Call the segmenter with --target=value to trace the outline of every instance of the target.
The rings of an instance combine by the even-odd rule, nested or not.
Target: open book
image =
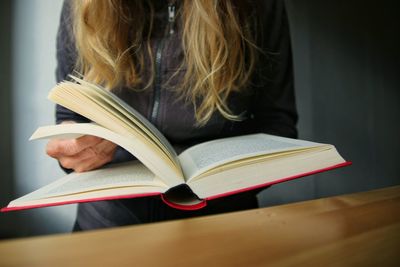
[[[263,134],[256,134],[225,138],[206,142],[191,147],[177,155],[172,146],[160,132],[140,114],[109,91],[73,76],[76,83],[67,81],[61,83],[52,89],[49,95],[49,99],[65,107],[90,119],[94,123],[80,123],[45,126],[37,129],[30,139],[57,138],[76,138],[83,135],[94,135],[111,141],[124,148],[138,159],[127,163],[111,164],[100,169],[82,173],[71,173],[50,184],[11,202],[2,211],[16,210],[92,201],[160,195],[166,204],[176,208],[189,210],[203,208],[209,200],[254,189],[351,164],[341,157],[334,146],[330,145]]]

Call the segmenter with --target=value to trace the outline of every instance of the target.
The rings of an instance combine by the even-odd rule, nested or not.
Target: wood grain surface
[[[315,200],[240,212],[182,220],[137,226],[132,226],[73,234],[69,234],[0,241],[0,266],[207,266],[385,266],[400,266],[400,186],[396,186],[372,191]]]

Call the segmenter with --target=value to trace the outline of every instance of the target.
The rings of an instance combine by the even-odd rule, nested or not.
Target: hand
[[[98,168],[111,161],[116,150],[117,145],[107,140],[94,136],[87,135],[74,139],[53,139],[48,142],[46,152],[48,155],[58,160],[63,167],[68,169],[72,169],[76,172],[82,172],[92,170]]]

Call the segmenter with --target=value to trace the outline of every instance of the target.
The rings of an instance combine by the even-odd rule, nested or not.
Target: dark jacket
[[[204,127],[195,127],[194,109],[191,104],[184,103],[173,90],[166,89],[163,85],[176,70],[183,57],[183,53],[179,33],[179,23],[175,23],[176,30],[173,34],[165,34],[168,21],[167,1],[161,1],[156,10],[154,28],[151,41],[154,56],[158,52],[161,57],[157,72],[158,77],[154,85],[145,91],[139,92],[125,88],[116,88],[114,92],[150,120],[167,138],[179,152],[185,148],[200,142],[216,138],[251,133],[261,132],[290,137],[297,137],[296,125],[297,117],[294,94],[292,61],[288,23],[283,1],[270,0],[257,2],[261,7],[253,8],[261,20],[261,25],[258,30],[259,38],[257,45],[266,53],[260,55],[260,59],[249,89],[241,93],[233,93],[228,101],[230,109],[236,114],[245,114],[246,119],[240,122],[234,122],[226,119],[216,112]],[[74,44],[74,39],[71,33],[71,23],[69,1],[66,1],[63,8],[57,40],[57,81],[63,81],[73,71],[76,59],[76,52]],[[57,123],[65,120],[86,121],[86,119],[73,112],[57,105],[56,113]],[[117,152],[115,161],[120,161],[130,157],[121,150]],[[183,75],[184,69],[168,85],[172,87],[179,82]]]
[[[260,18],[261,22],[257,29],[259,38],[257,44],[265,53],[261,54],[257,69],[252,79],[250,88],[241,93],[232,93],[228,102],[230,108],[236,114],[246,114],[246,120],[239,122],[229,121],[216,112],[205,126],[195,127],[194,109],[192,105],[184,103],[175,92],[164,87],[163,83],[174,73],[183,57],[181,42],[179,35],[179,23],[175,25],[175,33],[171,35],[164,35],[168,19],[167,14],[167,1],[153,0],[156,4],[155,25],[151,41],[154,56],[159,52],[160,63],[157,67],[157,78],[152,88],[139,92],[123,88],[116,88],[114,92],[155,124],[176,149],[178,153],[187,147],[206,140],[249,133],[261,132],[290,137],[297,137],[296,125],[297,117],[295,105],[292,62],[288,23],[282,0],[262,0],[253,2],[261,7],[253,7],[256,17]],[[74,230],[84,229],[84,230],[197,216],[253,208],[258,207],[255,195],[259,190],[251,191],[212,201],[203,209],[196,211],[181,211],[168,207],[157,197],[152,197],[107,201],[102,201],[79,204]],[[71,28],[69,1],[66,1],[63,8],[57,40],[57,81],[63,81],[73,71],[76,59],[76,54]],[[73,120],[79,122],[88,120],[58,105],[56,111],[57,124],[65,120]],[[118,148],[113,161],[119,162],[134,158],[121,148]],[[184,74],[184,69],[168,84],[172,87],[178,83]]]

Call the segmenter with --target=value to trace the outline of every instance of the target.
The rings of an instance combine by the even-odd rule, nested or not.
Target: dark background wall
[[[1,147],[0,206],[4,207],[12,199],[30,192],[46,184],[63,175],[55,160],[48,158],[44,152],[46,141],[28,142],[29,137],[38,126],[54,123],[54,107],[52,103],[46,100],[47,92],[55,85],[55,42],[62,0],[10,0],[8,1],[0,1],[1,7],[0,26],[1,30],[0,43],[3,49],[0,49],[1,83],[0,91],[2,95],[0,99],[1,117]],[[65,206],[0,214],[0,237],[10,237],[34,235],[70,231],[75,211],[74,204]]]
[[[400,167],[398,163],[400,147],[400,82],[398,75],[400,68],[400,50],[398,5],[395,1],[383,0],[378,2],[369,0],[333,1],[307,0],[299,1],[287,0],[293,45],[297,101],[300,118],[299,125],[300,138],[335,144],[338,149],[346,159],[353,161],[353,165],[342,169],[289,182],[271,187],[260,194],[260,201],[263,206],[279,204],[302,200],[366,190],[400,184]],[[19,87],[11,81],[33,76],[12,67],[15,62],[23,66],[27,62],[12,58],[11,52],[29,40],[13,43],[11,36],[20,33],[10,31],[16,28],[11,25],[14,16],[26,17],[23,12],[31,14],[32,7],[25,8],[26,1],[0,1],[0,30],[2,34],[0,41],[0,79],[2,83],[0,90],[0,110],[2,117],[0,148],[1,159],[0,164],[1,175],[0,184],[0,205],[4,207],[14,196],[14,192],[22,192],[30,188],[20,188],[27,181],[18,176],[34,175],[28,171],[20,171],[27,166],[19,162],[30,161],[46,170],[46,164],[42,158],[43,151],[39,149],[26,157],[25,161],[21,161],[20,156],[25,149],[13,147],[19,140],[12,140],[12,136],[21,136],[20,132],[14,134],[12,129],[25,129],[14,125],[26,124],[20,122],[19,116],[12,114],[11,98]],[[68,231],[74,215],[74,211],[64,207],[56,207],[45,210],[0,214],[0,238],[44,234]],[[45,2],[28,2],[40,12],[44,9]],[[61,1],[57,0],[53,7],[48,7],[47,14],[51,9],[58,14]],[[53,70],[46,70],[34,76],[53,77]],[[43,33],[44,25],[40,25],[37,32],[32,38],[41,34],[44,39],[48,33]],[[36,98],[44,99],[48,88],[40,85],[44,93]],[[31,20],[36,22],[42,15],[38,12]],[[34,129],[27,128],[25,135],[29,135]],[[41,65],[50,65],[40,57]],[[35,64],[25,72],[34,71]],[[43,43],[38,43],[36,49],[43,47]],[[58,19],[54,19],[53,25],[58,23]],[[57,173],[48,176],[59,177]],[[18,10],[22,10],[23,15],[19,15]],[[32,105],[32,109],[40,104]],[[11,79],[17,75],[18,79]],[[21,87],[26,87],[24,82]],[[52,1],[46,1],[51,5]],[[22,25],[18,29],[26,27]],[[41,153],[39,157],[35,153]]]
[[[397,1],[345,0],[326,1],[312,0],[297,1],[288,0],[287,5],[290,21],[294,58],[297,102],[300,119],[299,124],[300,138],[335,144],[338,149],[345,158],[353,162],[352,166],[342,169],[275,186],[262,193],[261,198],[263,205],[268,205],[366,190],[400,184],[400,168],[398,153],[400,149],[400,30],[399,5]]]
[[[14,195],[12,175],[13,167],[12,169],[13,156],[11,142],[12,144],[12,139],[11,92],[11,31],[12,27],[11,22],[11,13],[12,8],[11,1],[0,1],[0,31],[1,35],[0,48],[0,79],[1,83],[0,92],[0,112],[1,116],[0,139],[0,203],[3,204],[7,203]],[[17,214],[13,214],[6,216],[0,216],[0,237],[10,237],[14,236],[13,221],[15,221]]]

